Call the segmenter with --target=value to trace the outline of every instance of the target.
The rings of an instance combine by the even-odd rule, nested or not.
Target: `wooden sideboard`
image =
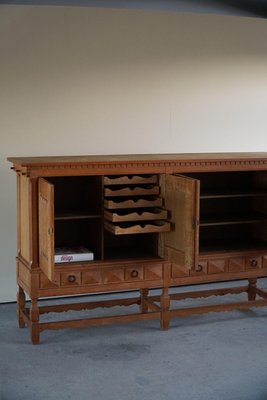
[[[158,318],[162,329],[168,329],[172,317],[212,311],[224,311],[236,308],[247,308],[267,305],[267,294],[256,286],[257,278],[267,276],[267,153],[209,153],[205,154],[179,154],[92,156],[26,157],[8,157],[17,176],[17,281],[18,285],[17,306],[18,323],[20,327],[29,326],[33,344],[39,343],[40,332],[44,330],[132,321]],[[43,313],[90,309],[101,307],[127,306],[137,304],[137,312],[110,316],[48,322],[41,321]],[[171,300],[179,301],[186,298],[207,297],[211,295],[237,294],[247,292],[248,301],[183,308],[170,307]],[[120,299],[109,298],[99,301],[41,306],[37,303],[39,298],[112,292],[124,293]],[[93,252],[95,258],[91,261],[55,263],[55,248],[84,246]],[[249,284],[242,286],[179,293],[179,286],[213,282],[238,280],[247,279]],[[149,289],[161,288],[161,295],[151,295]],[[139,291],[139,295],[126,297],[124,291]],[[25,291],[31,299],[30,308],[26,306]],[[168,292],[170,287],[177,287],[177,291]]]

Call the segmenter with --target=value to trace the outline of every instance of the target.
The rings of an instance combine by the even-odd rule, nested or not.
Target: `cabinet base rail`
[[[31,299],[31,307],[26,307],[26,301],[18,301],[17,310],[19,326],[21,329],[26,325],[30,328],[32,344],[39,344],[40,338],[40,333],[45,330],[55,330],[60,329],[112,324],[115,323],[128,323],[133,321],[157,319],[162,320],[162,307],[158,306],[155,302],[147,298],[148,294],[148,289],[140,289],[140,297],[129,298],[87,302],[42,306],[37,306],[37,299]],[[99,308],[109,308],[119,306],[130,306],[135,304],[140,306],[139,307],[140,312],[118,315],[95,317],[91,317],[79,319],[70,319],[61,321],[43,322],[39,321],[39,316],[43,314],[54,312],[58,313],[62,312],[88,310]],[[20,299],[22,296],[22,289],[19,287]],[[165,325],[161,322],[162,329],[166,329]],[[159,296],[159,303],[161,300]]]
[[[170,300],[178,301],[187,299],[191,298],[207,298],[213,296],[223,296],[229,294],[238,294],[247,293],[248,297],[248,301],[242,301],[224,304],[216,304],[212,305],[180,308],[170,309],[170,318],[175,317],[179,317],[192,315],[197,314],[203,314],[211,312],[223,312],[236,310],[249,309],[255,307],[262,307],[267,306],[267,292],[261,289],[256,287],[256,279],[249,279],[249,283],[247,286],[243,286],[228,288],[211,289],[207,290],[200,291],[196,291],[180,293],[174,293],[170,294]],[[149,300],[155,301],[159,301],[159,296],[151,296]],[[257,294],[261,299],[256,300]]]
[[[26,307],[24,293],[21,287],[19,287],[18,302],[18,306],[17,310],[19,327],[23,328],[26,324],[30,329],[32,344],[38,344],[40,339],[40,333],[45,330],[52,330],[111,324],[116,323],[128,323],[133,321],[159,319],[161,328],[165,330],[168,329],[171,318],[187,316],[195,314],[202,314],[212,312],[221,312],[246,309],[267,306],[267,292],[261,289],[256,286],[256,279],[250,278],[247,286],[193,291],[178,293],[169,293],[166,287],[162,289],[162,294],[155,296],[149,296],[149,289],[140,289],[140,296],[136,297],[121,299],[117,299],[53,305],[38,306],[38,299],[31,299],[31,307]],[[39,321],[40,315],[52,312],[61,313],[59,312],[90,310],[98,308],[109,308],[119,306],[130,306],[135,304],[139,306],[139,312],[120,315],[105,316],[76,319],[70,319],[61,321],[43,322]],[[201,306],[178,308],[170,308],[170,300],[178,301],[190,298],[207,298],[213,296],[223,296],[229,294],[233,295],[247,293],[248,301],[239,301],[223,304],[201,305]]]

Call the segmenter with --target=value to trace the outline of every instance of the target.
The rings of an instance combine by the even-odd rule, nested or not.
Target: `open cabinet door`
[[[163,242],[163,250],[164,256],[168,261],[185,267],[193,270],[197,262],[198,254],[199,230],[199,203],[200,181],[181,175],[165,175],[165,191],[164,195],[165,199],[165,208],[170,211],[170,219],[172,226],[172,231],[164,233]]]
[[[40,178],[39,181],[38,207],[39,219],[39,265],[42,270],[48,278],[50,280],[55,283],[54,249],[54,244],[55,240],[54,235],[54,186],[43,178]]]

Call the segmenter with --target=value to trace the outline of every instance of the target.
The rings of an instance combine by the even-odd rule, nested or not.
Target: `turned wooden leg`
[[[18,288],[17,297],[17,316],[18,324],[20,328],[24,328],[25,327],[25,323],[23,317],[22,311],[25,311],[25,305],[26,303],[25,298],[25,294],[23,289],[19,286]]]
[[[257,281],[257,279],[255,278],[249,278],[248,281],[249,282],[247,290],[248,296],[248,300],[251,301],[255,300],[256,298]]]
[[[140,312],[143,313],[147,313],[148,311],[148,306],[146,302],[146,300],[148,296],[149,290],[147,289],[140,289]]]
[[[31,300],[30,315],[30,322],[31,320],[30,331],[32,344],[39,344],[40,331],[39,330],[39,312],[38,301],[37,299],[33,299]]]
[[[166,330],[169,328],[170,316],[170,309],[169,311],[170,303],[170,298],[168,290],[168,287],[164,287],[166,288],[163,288],[162,293],[160,300],[161,310],[161,328],[162,330]]]

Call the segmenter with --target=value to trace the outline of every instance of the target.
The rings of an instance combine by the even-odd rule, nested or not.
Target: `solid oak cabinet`
[[[256,279],[267,275],[267,153],[228,153],[224,154],[175,154],[155,155],[28,157],[9,158],[17,175],[17,243],[18,321],[20,327],[29,326],[33,343],[38,343],[40,332],[46,329],[54,329],[159,318],[162,329],[167,329],[172,317],[191,314],[267,305],[267,294],[256,287]],[[135,304],[139,306],[136,312],[110,316],[48,322],[42,322],[40,316],[45,313],[89,309],[100,307],[128,306]],[[40,298],[98,293],[137,291],[141,293],[134,297],[87,302],[41,306],[37,303]],[[220,295],[229,293],[238,294],[247,291],[248,301],[189,308],[170,308],[170,301],[201,296]],[[213,289],[169,294],[169,287],[176,286],[233,280],[248,279],[248,285],[235,288]],[[87,248],[93,255],[91,259],[79,260],[63,258],[64,262],[58,262],[56,256],[58,249]],[[153,288],[162,288],[162,295],[154,296],[148,291]],[[26,307],[25,292],[30,296],[31,306]]]

